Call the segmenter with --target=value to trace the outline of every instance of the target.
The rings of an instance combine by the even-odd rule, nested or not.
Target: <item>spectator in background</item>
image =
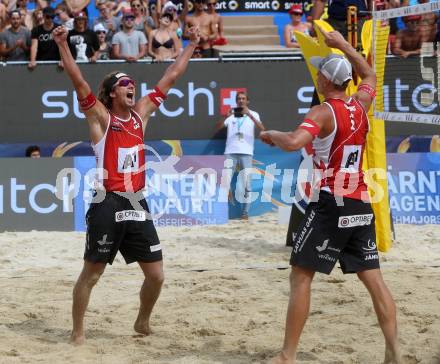
[[[25,155],[26,157],[35,158],[40,158],[41,156],[40,148],[39,147],[35,145],[31,145],[26,148]]]
[[[161,5],[161,1],[158,1],[156,9],[157,17],[156,16],[157,24],[158,28],[158,20],[162,14],[167,13],[173,15],[173,21],[170,26],[170,30],[175,32],[178,38],[180,43],[179,47],[182,48],[181,40],[183,36],[183,33],[185,24],[185,20],[188,13],[188,0],[183,0],[183,8],[182,12],[178,15],[178,7],[171,1],[167,1],[162,8]]]
[[[32,39],[30,57],[30,61],[28,68],[32,70],[36,67],[36,60],[41,61],[60,60],[58,48],[53,39],[52,32],[56,25],[53,20],[55,16],[54,8],[49,7],[43,8],[43,17],[44,19],[43,24],[32,29],[31,36]]]
[[[40,9],[35,9],[32,13],[32,28],[29,30],[31,30],[41,25],[43,25],[44,21],[43,11]]]
[[[195,59],[199,59],[202,58],[202,51],[200,47],[196,47],[191,58]]]
[[[98,56],[99,44],[98,38],[94,31],[88,29],[87,22],[88,20],[86,12],[80,12],[75,14],[74,15],[74,30],[69,31],[67,41],[69,45],[73,58],[77,61],[83,61],[96,62]]]
[[[176,47],[180,43],[177,37],[176,33],[169,29],[173,19],[172,15],[168,13],[164,13],[160,18],[159,23],[159,28],[151,31],[149,35],[148,48],[149,54],[157,61],[162,61],[166,59],[173,59],[177,57],[182,49]]]
[[[291,23],[286,25],[284,29],[284,40],[286,48],[300,48],[295,35],[295,31],[297,31],[305,34],[310,35],[310,31],[312,26],[310,23],[303,22],[302,19],[303,12],[302,8],[302,4],[293,4],[288,12],[290,15]]]
[[[328,0],[328,19],[326,20],[335,30],[339,32],[347,39],[348,34],[347,29],[347,10],[349,6],[357,6],[358,27],[357,31],[358,35],[358,47],[361,47],[361,31],[364,23],[368,18],[370,13],[369,12],[372,1],[370,0]],[[320,19],[323,14],[327,0],[314,0],[312,10],[311,21]]]
[[[107,31],[106,36],[106,40],[110,45],[114,34],[119,31],[120,27],[120,20],[116,17],[112,15],[112,12],[110,6],[113,4],[107,0],[97,0],[97,8],[99,11],[99,17],[94,20],[94,25],[101,24]]]
[[[5,5],[1,2],[0,3],[0,32],[1,32],[6,28],[7,24],[7,9]]]
[[[56,16],[59,24],[64,26],[66,29],[70,31],[74,28],[74,20],[69,15],[67,7],[63,1],[56,6],[55,11]]]
[[[224,153],[227,161],[229,159],[229,165],[224,165],[232,169],[232,174],[238,168],[241,178],[237,183],[241,183],[244,191],[244,201],[238,201],[243,202],[242,219],[247,220],[249,212],[250,204],[247,200],[249,198],[251,190],[251,182],[250,173],[252,166],[252,162],[254,151],[255,126],[261,131],[265,129],[261,121],[258,113],[249,109],[249,99],[246,92],[237,92],[236,99],[237,108],[231,109],[228,114],[226,119],[220,120],[216,126],[217,130],[226,127],[227,131],[226,147]]]
[[[26,61],[29,59],[28,54],[30,49],[31,41],[30,31],[21,24],[21,16],[19,11],[15,10],[10,13],[10,20],[11,26],[0,34],[0,55],[7,61]]]
[[[130,3],[130,7],[132,11],[135,18],[134,23],[134,29],[143,32],[147,37],[151,30],[155,28],[155,24],[153,19],[151,16],[147,15],[148,13],[147,9],[144,6],[141,0],[132,0]]]
[[[224,35],[223,19],[220,14],[216,13],[216,8],[217,0],[207,0],[206,7],[207,5],[207,12],[212,18],[216,29],[217,37],[213,42],[213,45],[217,45],[221,46],[227,44],[227,41]]]
[[[421,19],[421,15],[412,15],[404,17],[404,21],[407,28],[399,30],[397,34],[392,53],[403,58],[406,58],[412,55],[419,55],[421,50],[422,42],[422,35],[419,30],[419,23]]]
[[[430,12],[421,14],[421,18],[419,24],[419,29],[421,36],[423,42],[427,42],[432,43],[435,41],[437,32],[437,22],[439,18],[438,12]],[[427,3],[429,0],[418,0],[419,3]]]
[[[208,58],[217,57],[217,53],[212,46],[213,41],[217,38],[217,32],[215,24],[213,18],[205,10],[206,0],[195,0],[194,3],[195,10],[193,16],[187,16],[185,21],[186,25],[186,29],[193,27],[198,27],[201,33],[201,37],[199,46],[202,50],[202,54],[204,58]],[[185,35],[186,39],[189,36],[186,31]]]
[[[147,40],[144,33],[134,29],[134,16],[130,9],[128,9],[123,11],[122,24],[122,31],[117,32],[113,37],[112,42],[113,57],[116,59],[124,59],[128,62],[135,62],[146,55],[146,50]]]
[[[32,15],[33,17],[33,12],[28,10],[27,8],[28,4],[28,0],[17,0],[15,10],[18,10],[20,13],[22,21],[22,25],[26,26],[29,30],[32,30],[34,23],[33,25]]]
[[[111,47],[109,43],[107,42],[106,38],[107,31],[101,23],[94,25],[94,31],[98,38],[99,48],[97,54],[97,59],[100,60],[106,60],[110,59],[111,55]]]

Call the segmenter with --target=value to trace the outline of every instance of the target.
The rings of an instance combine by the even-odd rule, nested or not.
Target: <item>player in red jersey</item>
[[[64,67],[76,90],[81,108],[88,121],[91,140],[96,156],[101,175],[98,179],[97,193],[86,216],[87,224],[87,239],[84,257],[84,267],[74,287],[72,312],[73,322],[71,342],[77,346],[85,342],[84,317],[92,289],[104,271],[107,263],[111,264],[119,250],[127,263],[138,262],[144,274],[145,279],[140,292],[140,309],[133,328],[136,332],[146,335],[150,333],[150,316],[161,289],[164,278],[161,246],[145,200],[142,193],[145,183],[144,133],[149,117],[161,104],[170,88],[183,73],[200,39],[199,29],[194,28],[189,31],[190,41],[187,47],[167,70],[153,91],[135,102],[135,82],[127,74],[120,72],[112,72],[103,79],[97,99],[82,75],[71,54],[66,40],[69,31],[63,27],[57,27],[53,32],[54,39],[58,46]]]
[[[362,171],[362,156],[369,128],[368,123],[367,112],[375,96],[376,78],[375,73],[367,63],[338,32],[323,32],[327,46],[343,51],[347,58],[337,55],[331,55],[325,58],[312,57],[311,64],[318,69],[317,90],[326,98],[323,103],[312,108],[297,129],[291,132],[268,131],[260,133],[260,138],[266,143],[288,151],[298,150],[304,147],[312,148],[315,167],[321,173],[318,193],[306,209],[304,218],[295,236],[293,249],[290,261],[292,268],[290,278],[291,290],[286,321],[284,344],[281,353],[271,360],[271,363],[295,363],[299,339],[309,313],[311,285],[315,272],[330,274],[338,259],[343,273],[356,273],[370,293],[380,326],[385,337],[385,363],[401,363],[397,338],[396,306],[390,292],[384,282],[379,265],[379,258],[375,241],[374,215],[368,197],[368,193]],[[355,94],[347,96],[345,90],[352,77],[352,65],[362,80]]]

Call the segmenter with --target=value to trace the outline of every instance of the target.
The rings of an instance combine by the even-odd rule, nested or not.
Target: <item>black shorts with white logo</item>
[[[379,268],[379,257],[376,245],[376,238],[373,212],[370,204],[362,201],[343,197],[343,205],[338,206],[334,196],[321,190],[318,202],[311,202],[307,208],[303,219],[293,239],[293,250],[291,255],[290,264],[329,275],[338,259],[343,273],[352,273]]]
[[[142,195],[139,202],[141,210],[135,208],[127,197],[114,192],[106,192],[105,197],[101,202],[92,202],[86,216],[87,229],[86,246],[84,256],[84,260],[95,263],[97,262],[113,264],[112,263],[119,249],[127,264],[137,261],[140,262],[154,262],[162,260],[162,252],[160,242],[154,225],[149,213],[149,209],[145,200]]]

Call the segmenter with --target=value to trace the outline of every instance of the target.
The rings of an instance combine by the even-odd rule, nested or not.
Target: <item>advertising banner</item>
[[[170,91],[167,100],[150,119],[146,132],[146,140],[188,140],[223,138],[225,133],[216,133],[215,125],[221,116],[221,111],[236,104],[234,89],[246,89],[250,98],[250,108],[258,112],[267,129],[291,130],[302,120],[312,101],[313,88],[303,60],[274,62],[267,61],[255,62],[195,62],[190,64],[187,71]],[[52,142],[56,143],[89,141],[87,122],[80,111],[75,92],[67,76],[53,65],[40,65],[30,73],[25,65],[8,65],[0,69],[0,84],[9,86],[0,88],[1,133],[0,143],[29,143]],[[418,58],[399,59],[391,58],[387,60],[385,76],[385,111],[440,114],[439,103],[435,97],[429,106],[425,106],[426,94],[432,91],[433,84],[423,79]],[[114,64],[83,64],[79,65],[86,79],[96,94],[100,82],[106,74],[117,69],[129,73],[137,82],[137,97],[147,94],[156,85],[168,64],[118,63]],[[400,122],[387,122],[386,128],[387,135],[421,135],[438,134],[438,126]],[[433,60],[426,60],[424,67],[434,67]],[[413,72],[392,72],[403,67]]]
[[[60,179],[57,187],[57,176],[60,170],[73,167],[73,158],[51,159],[0,158],[0,214],[0,231],[25,231],[36,230],[69,231],[74,230],[73,217],[73,208],[69,200],[68,179]],[[58,192],[60,198],[56,197]]]
[[[303,3],[304,8],[306,9],[310,8],[312,1],[307,0],[303,1],[299,0],[295,1],[287,0],[218,0],[216,6],[216,10],[221,13],[232,14],[246,12],[244,13],[266,12],[270,13],[287,12],[293,3]],[[183,9],[183,0],[172,0],[177,6],[180,11]],[[189,10],[191,11],[194,7],[194,1],[189,0]]]
[[[0,231],[24,231],[37,230],[60,231],[85,231],[85,214],[91,201],[92,189],[96,171],[94,157],[56,158],[31,159],[19,158],[0,158]],[[146,197],[156,225],[187,226],[205,224],[224,224],[231,218],[239,217],[242,206],[240,199],[243,189],[235,184],[234,179],[224,168],[224,155],[191,156],[159,155],[151,148],[146,165],[147,180]],[[427,224],[440,224],[440,153],[388,153],[388,179],[391,209],[394,223]],[[258,142],[253,162],[250,215],[256,215],[281,209],[288,209],[296,198],[295,209],[303,210],[307,204],[310,187],[304,180],[309,174],[309,166],[304,160],[300,166],[301,153],[285,153]],[[300,183],[303,194],[297,192],[297,177]]]
[[[312,89],[307,86],[308,82],[303,61],[294,62],[228,63],[204,62],[191,63],[187,71],[169,92],[167,99],[150,119],[146,133],[146,140],[177,139],[209,139],[223,134],[216,135],[215,125],[221,116],[220,112],[222,105],[235,106],[235,89],[246,89],[250,98],[250,108],[258,112],[268,127],[287,130],[297,124],[299,114],[304,112],[303,107],[308,107],[312,98]],[[25,66],[11,66],[0,68],[0,82],[10,86],[0,89],[0,96],[2,132],[0,136],[0,143],[31,142],[73,142],[89,140],[87,123],[79,108],[76,94],[68,77],[52,65],[40,65],[33,72],[29,72]],[[153,89],[165,71],[167,64],[125,63],[116,64],[81,64],[80,69],[96,94],[103,77],[110,72],[118,69],[131,75],[136,81],[136,97],[144,96]],[[26,81],[25,89],[16,81],[22,79]]]
[[[390,197],[390,204],[393,220],[395,224],[440,224],[440,153],[410,153],[408,154],[388,154],[388,182]]]
[[[148,203],[151,215],[156,226],[183,226],[221,224],[228,223],[228,193],[220,184],[223,172],[224,156],[185,156],[179,157],[174,155],[162,156],[155,154],[148,156],[146,164],[146,189],[144,196]],[[85,216],[92,199],[94,185],[93,181],[96,174],[95,159],[91,157],[77,157],[75,161],[75,170],[79,172],[80,180],[75,180],[79,188],[74,201],[75,209],[75,231],[86,231]]]

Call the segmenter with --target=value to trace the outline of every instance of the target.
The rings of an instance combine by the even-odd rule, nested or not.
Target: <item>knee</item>
[[[82,282],[88,287],[91,288],[95,286],[99,280],[102,274],[102,272],[94,272],[83,276],[82,278]]]
[[[303,287],[310,286],[313,279],[314,273],[314,272],[303,269],[302,268],[294,267],[291,272],[290,275],[290,284],[292,289],[296,287]]]
[[[157,286],[162,286],[162,283],[163,285],[165,279],[163,270],[155,272],[149,274],[147,279],[148,279],[149,282]]]

